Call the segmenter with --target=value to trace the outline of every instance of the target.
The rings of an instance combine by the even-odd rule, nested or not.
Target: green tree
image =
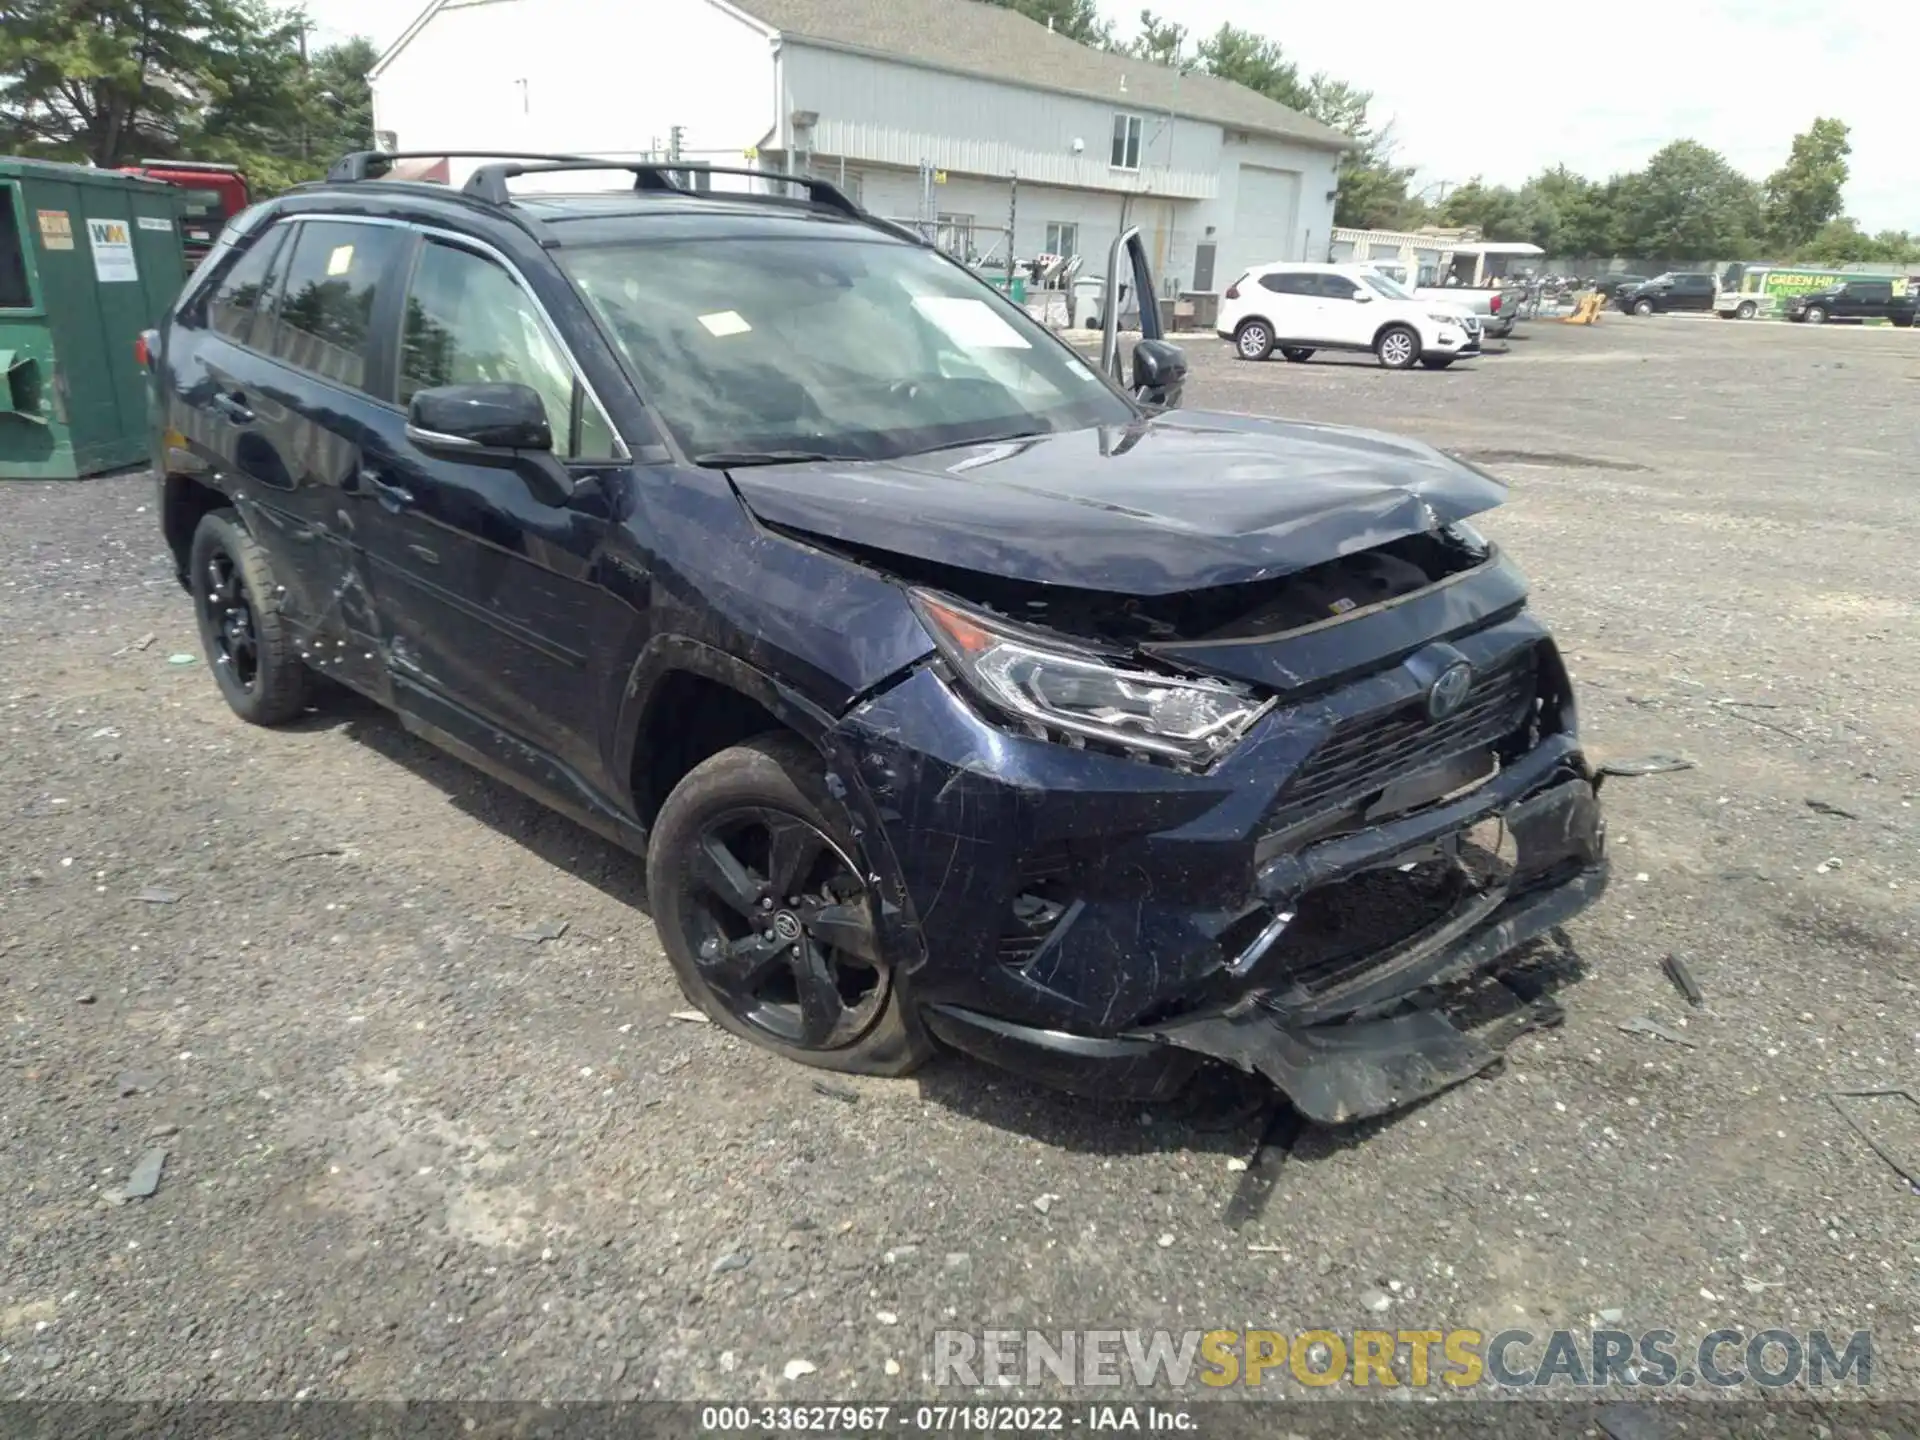
[[[1188,31],[1184,26],[1158,16],[1154,11],[1143,9],[1139,15],[1140,31],[1134,40],[1119,48],[1148,61],[1171,67],[1180,67],[1183,61]]]
[[[1843,191],[1849,175],[1847,157],[1850,153],[1849,127],[1837,119],[1816,118],[1808,130],[1794,137],[1787,161],[1765,181],[1765,206],[1767,237],[1772,244],[1792,250],[1808,244],[1841,214]]]
[[[1617,192],[1617,244],[1628,254],[1653,258],[1694,259],[1740,258],[1752,252],[1763,229],[1761,188],[1734,168],[1717,152],[1691,140],[1678,140],[1656,153],[1641,172],[1623,178]]]
[[[1096,47],[1105,47],[1112,42],[1112,25],[1101,18],[1094,0],[985,0],[985,2],[1014,10],[1076,41]]]
[[[1231,81],[1297,110],[1306,111],[1310,100],[1309,87],[1300,81],[1297,66],[1285,58],[1280,45],[1248,31],[1223,23],[1216,32],[1199,42],[1195,50],[1202,66],[1212,75]]]

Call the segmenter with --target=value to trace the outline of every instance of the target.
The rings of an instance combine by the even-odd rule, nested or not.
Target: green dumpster
[[[181,289],[184,277],[180,224],[185,193],[173,185],[103,170],[16,158],[0,158],[0,480],[78,478],[140,463],[148,456],[148,391],[134,347],[141,331],[154,326]]]

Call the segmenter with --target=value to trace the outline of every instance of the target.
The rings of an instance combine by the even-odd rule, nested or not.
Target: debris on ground
[[[1916,1194],[1920,1194],[1920,1160],[1904,1162],[1872,1136],[1860,1122],[1840,1103],[1844,1099],[1899,1099],[1920,1108],[1920,1099],[1911,1090],[1895,1087],[1890,1088],[1840,1089],[1826,1091],[1829,1101],[1843,1120],[1909,1187]]]
[[[1815,874],[1824,874],[1843,868],[1843,860],[1839,857],[1829,857],[1828,859],[1816,865]]]
[[[1597,766],[1597,774],[1601,775],[1628,778],[1680,771],[1696,768],[1694,761],[1675,756],[1660,754],[1608,761]]]
[[[191,665],[197,663],[198,657],[188,653],[176,653],[169,656],[167,661],[168,665],[181,666]]]
[[[1385,1292],[1375,1289],[1370,1289],[1362,1292],[1360,1300],[1364,1308],[1375,1313],[1383,1313],[1391,1307],[1391,1299]]]
[[[155,643],[157,636],[151,632],[143,635],[133,642],[132,649],[143,652],[148,649]]]
[[[783,1368],[783,1375],[786,1380],[792,1381],[817,1372],[817,1365],[805,1359],[790,1359]]]
[[[1808,808],[1819,814],[1854,820],[1859,818],[1856,814],[1832,803],[1813,797],[1807,797],[1804,802]]]
[[[122,1193],[126,1199],[143,1199],[153,1196],[159,1187],[162,1172],[169,1153],[165,1147],[154,1147],[144,1153],[134,1167]]]
[[[1693,1007],[1702,1008],[1705,1004],[1704,994],[1684,960],[1677,954],[1669,953],[1662,962],[1661,968],[1669,980]]]
[[[710,1019],[704,1012],[697,1010],[677,1010],[670,1013],[669,1018],[687,1023],[704,1024],[710,1023]]]
[[[328,858],[344,856],[346,852],[342,847],[327,847],[299,852],[283,857],[281,863],[285,864],[309,858]]]
[[[743,1270],[751,1264],[751,1254],[744,1252],[734,1252],[719,1256],[710,1267],[710,1273],[717,1275]]]
[[[1676,1030],[1644,1016],[1635,1016],[1619,1023],[1617,1028],[1626,1033],[1647,1035],[1687,1048],[1698,1048],[1696,1042],[1681,1034]]]
[[[1043,1215],[1049,1214],[1053,1204],[1059,1197],[1050,1193],[1046,1193],[1037,1197],[1032,1203],[1033,1208]]]
[[[821,1096],[849,1104],[858,1103],[860,1096],[852,1090],[823,1081],[812,1081],[812,1089]]]
[[[569,928],[569,921],[540,921],[514,932],[513,938],[535,944],[561,939]]]
[[[139,891],[134,898],[139,902],[158,905],[171,905],[177,903],[182,897],[181,892],[162,886],[148,886]]]
[[[84,1006],[95,1004],[97,998],[94,992],[83,992],[76,997],[76,1003]]]

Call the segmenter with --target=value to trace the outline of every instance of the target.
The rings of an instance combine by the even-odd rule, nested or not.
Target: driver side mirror
[[[1359,303],[1371,303],[1374,298],[1372,292],[1363,288],[1356,288],[1350,298]]]
[[[1180,347],[1161,339],[1143,339],[1135,345],[1132,356],[1132,390],[1142,405],[1159,410],[1173,409],[1179,405],[1188,371],[1187,358]]]
[[[418,450],[438,458],[511,469],[521,475],[535,499],[548,506],[563,506],[574,492],[574,482],[553,452],[553,438],[544,402],[532,387],[517,383],[476,383],[434,387],[416,392],[409,405],[406,436]]]

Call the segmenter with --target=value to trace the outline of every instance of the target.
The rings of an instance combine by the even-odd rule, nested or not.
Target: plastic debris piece
[[[1662,962],[1662,970],[1670,981],[1693,1007],[1702,1008],[1705,1004],[1704,994],[1685,962],[1676,954],[1669,953]]]
[[[1636,1016],[1619,1023],[1617,1028],[1624,1032],[1652,1036],[1686,1048],[1697,1048],[1697,1043],[1671,1028],[1644,1016]]]

